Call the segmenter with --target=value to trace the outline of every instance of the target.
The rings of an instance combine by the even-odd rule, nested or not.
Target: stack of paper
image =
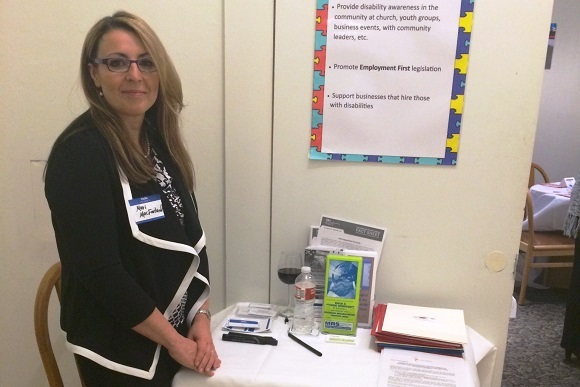
[[[463,345],[467,343],[467,332],[464,320],[463,310],[422,307],[389,303],[376,305],[373,325],[371,333],[375,338],[376,345],[379,351],[383,348],[397,348],[439,354],[462,357],[463,351]]]
[[[227,331],[251,333],[262,333],[271,331],[272,321],[277,312],[275,306],[270,304],[254,303],[238,303],[233,313],[228,316],[222,328],[223,330]]]

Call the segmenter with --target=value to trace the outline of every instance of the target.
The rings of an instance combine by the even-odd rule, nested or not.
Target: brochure
[[[355,223],[340,219],[322,216],[320,227],[317,234],[317,242],[322,246],[330,246],[339,248],[352,250],[375,251],[380,256],[382,251],[386,230],[376,227]]]
[[[363,261],[361,257],[348,256],[329,254],[326,258],[326,269],[324,299],[322,321],[322,332],[330,334],[352,335],[356,335],[357,322]]]
[[[324,296],[326,269],[326,258],[328,254],[333,254],[349,256],[360,256],[363,260],[363,264],[360,287],[360,295],[358,313],[358,327],[371,328],[372,324],[373,309],[375,300],[375,286],[376,274],[379,263],[378,255],[375,251],[344,250],[333,247],[325,246],[310,246],[305,249],[304,264],[310,267],[316,287],[315,318],[317,322],[321,321]]]
[[[368,328],[372,327],[373,317],[373,312],[375,300],[375,285],[377,269],[379,264],[379,257],[377,253],[373,251],[366,251],[366,252],[350,250],[343,250],[340,255],[355,256],[361,256],[362,260],[362,271],[360,285],[360,291],[358,313],[358,317],[357,321],[359,327]]]

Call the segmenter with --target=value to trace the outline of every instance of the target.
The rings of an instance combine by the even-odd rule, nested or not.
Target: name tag
[[[138,198],[133,199],[129,201],[130,207],[133,213],[133,217],[137,224],[145,223],[148,222],[164,218],[164,214],[160,197],[160,195],[154,195]]]

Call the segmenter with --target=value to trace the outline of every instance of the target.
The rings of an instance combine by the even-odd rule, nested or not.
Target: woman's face
[[[89,64],[91,76],[96,86],[102,90],[103,96],[109,104],[129,126],[136,125],[140,126],[146,112],[157,100],[159,85],[159,77],[157,72],[141,72],[136,63],[131,63],[128,72],[111,72],[105,64]],[[97,53],[97,59],[116,58],[126,58],[132,60],[150,57],[148,53],[140,40],[134,33],[119,29],[108,31],[102,36]]]

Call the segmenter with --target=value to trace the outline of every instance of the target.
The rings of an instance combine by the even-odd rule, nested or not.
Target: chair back
[[[34,309],[34,325],[37,344],[43,365],[50,387],[63,387],[63,382],[53,350],[50,338],[48,319],[48,309],[51,296],[53,289],[56,290],[59,302],[61,298],[61,264],[60,261],[51,266],[44,275],[37,290]],[[79,376],[83,387],[85,384],[79,372]]]
[[[48,308],[50,299],[53,289],[55,289],[60,302],[61,282],[61,263],[57,262],[49,268],[43,277],[38,288],[35,301],[34,312],[34,323],[36,339],[42,361],[49,383],[50,387],[63,387],[63,382],[54,354],[50,339],[48,323]]]
[[[573,262],[565,258],[574,256],[574,240],[563,235],[563,231],[536,231],[534,223],[534,208],[531,194],[529,188],[526,195],[524,217],[528,222],[528,230],[522,230],[519,250],[525,253],[523,270],[518,304],[523,305],[525,302],[525,298],[529,271],[533,268],[572,268]],[[535,257],[544,257],[548,261],[540,262],[535,260]]]
[[[537,164],[532,162],[531,164],[529,177],[528,188],[536,184],[535,180],[536,172],[537,172],[541,175],[544,182],[544,183],[548,183],[550,181],[546,172],[541,166]]]

